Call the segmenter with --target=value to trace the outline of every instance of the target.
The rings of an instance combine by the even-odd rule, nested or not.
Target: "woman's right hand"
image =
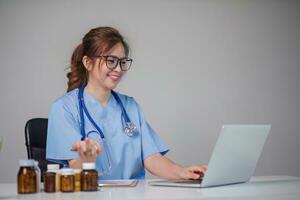
[[[96,162],[97,155],[98,156],[101,152],[101,147],[98,143],[91,139],[87,137],[82,141],[79,141],[74,143],[72,146],[72,150],[77,151],[79,154],[79,158],[82,163],[85,162]]]

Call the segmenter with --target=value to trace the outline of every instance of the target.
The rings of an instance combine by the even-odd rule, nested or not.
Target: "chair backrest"
[[[25,143],[27,150],[28,159],[33,159],[39,161],[39,165],[41,172],[41,181],[43,181],[43,175],[44,173],[47,169],[47,164],[52,163],[52,162],[46,160],[46,149],[47,131],[48,119],[44,118],[34,118],[29,120],[28,120],[25,126]]]

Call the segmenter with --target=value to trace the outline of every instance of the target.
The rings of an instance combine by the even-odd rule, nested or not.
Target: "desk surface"
[[[42,192],[34,194],[21,195],[17,194],[17,186],[15,183],[9,184],[0,184],[0,200],[5,199],[13,200],[15,199],[46,200],[50,199],[63,200],[77,200],[82,199],[87,200],[91,199],[92,200],[98,199],[100,200],[109,199],[113,200],[118,199],[183,199],[257,199],[270,199],[274,200],[281,199],[300,199],[300,177],[280,176],[261,176],[259,177],[254,177],[248,183],[209,188],[187,188],[165,187],[151,186],[146,183],[150,180],[141,180],[136,187],[132,188],[111,188],[102,188],[95,192],[56,193],[46,193]]]

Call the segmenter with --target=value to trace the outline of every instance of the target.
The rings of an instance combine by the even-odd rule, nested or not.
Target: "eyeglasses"
[[[108,55],[106,56],[96,56],[99,57],[103,57],[105,60],[107,68],[111,69],[109,70],[114,70],[120,63],[121,70],[124,71],[128,71],[130,68],[132,63],[132,59],[130,58],[124,57],[119,59],[118,57],[112,55]]]

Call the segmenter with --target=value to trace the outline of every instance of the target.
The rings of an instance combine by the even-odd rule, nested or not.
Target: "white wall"
[[[72,51],[87,31],[96,26],[109,25],[118,28],[131,45],[134,62],[132,68],[119,87],[119,91],[135,97],[143,108],[148,120],[169,146],[171,150],[168,156],[184,166],[198,162],[207,164],[222,124],[229,123],[272,123],[272,129],[256,171],[256,175],[291,175],[300,176],[300,136],[299,132],[300,114],[300,1],[230,1],[226,0],[214,1],[124,1],[20,1],[8,1],[0,0],[0,89],[1,95],[0,112],[0,133],[4,138],[4,145],[0,154],[0,182],[15,182],[18,168],[18,160],[27,157],[24,143],[24,124],[31,117],[45,117],[52,102],[66,91],[65,69],[68,65]]]

